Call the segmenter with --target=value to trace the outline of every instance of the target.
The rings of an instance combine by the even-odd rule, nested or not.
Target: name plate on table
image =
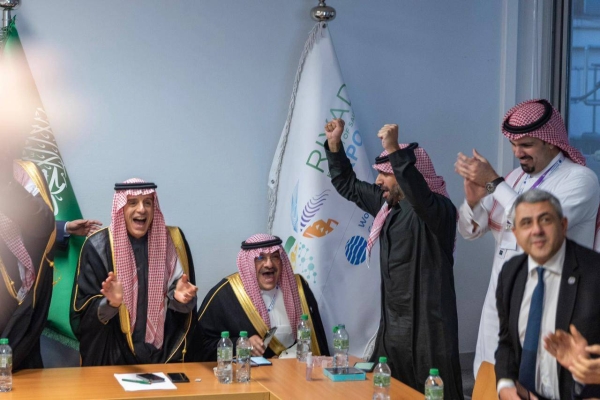
[[[365,380],[366,376],[365,372],[359,369],[352,367],[348,367],[346,368],[324,368],[323,371],[325,375],[330,379],[335,382],[342,381],[354,381]]]

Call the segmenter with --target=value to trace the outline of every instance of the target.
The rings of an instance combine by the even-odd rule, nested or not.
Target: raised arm
[[[398,142],[398,126],[393,124],[383,126],[378,134],[384,149],[387,153],[394,172],[395,177],[406,199],[419,217],[435,232],[444,235],[448,233],[447,227],[451,225],[451,230],[455,232],[456,214],[456,209],[450,200],[444,196],[432,192],[423,176],[415,166],[416,161],[415,150],[419,147],[415,142],[404,149],[400,149]]]
[[[383,204],[384,200],[382,196],[382,192],[377,185],[365,182],[358,179],[352,168],[350,161],[345,153],[341,138],[344,128],[344,121],[340,119],[334,119],[325,126],[327,140],[324,146],[329,166],[329,170],[332,184],[340,195],[350,201],[354,202],[358,207],[374,216],[377,214]]]

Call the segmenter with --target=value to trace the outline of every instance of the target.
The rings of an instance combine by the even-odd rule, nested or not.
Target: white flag
[[[333,118],[342,118],[345,122],[345,131],[342,138],[345,150],[359,179],[372,182],[373,174],[355,118],[346,86],[343,80],[333,45],[326,24],[318,23],[311,31],[302,54],[295,81],[287,119],[278,145],[269,176],[269,232],[282,238],[295,272],[304,276],[316,296],[331,350],[333,326],[344,323],[350,336],[350,354],[363,356],[366,345],[377,330],[380,317],[380,280],[378,248],[373,251],[370,262],[372,268],[366,268],[366,246],[373,217],[339,195],[331,184],[323,143],[327,140],[323,126]]]

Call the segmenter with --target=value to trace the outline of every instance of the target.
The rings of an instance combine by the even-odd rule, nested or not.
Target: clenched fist
[[[390,153],[394,152],[400,149],[398,142],[398,124],[385,124],[379,131],[377,135],[381,140],[382,145],[383,149]]]
[[[337,119],[332,120],[325,125],[325,131],[328,142],[329,148],[331,152],[338,152],[340,149],[341,138],[343,133],[345,124],[343,119]]]

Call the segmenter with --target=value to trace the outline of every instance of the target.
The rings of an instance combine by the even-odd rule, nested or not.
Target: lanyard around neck
[[[270,313],[273,309],[275,304],[275,300],[276,300],[279,287],[280,286],[276,285],[275,292],[274,296],[273,296],[271,301],[268,307],[267,308],[268,313]]]
[[[540,176],[537,180],[528,190],[534,189],[538,187],[544,180],[544,179],[557,169],[561,164],[564,160],[564,158],[559,158],[555,163]],[[529,173],[525,178],[519,189],[518,194],[520,194],[523,192],[528,180],[530,176]]]

